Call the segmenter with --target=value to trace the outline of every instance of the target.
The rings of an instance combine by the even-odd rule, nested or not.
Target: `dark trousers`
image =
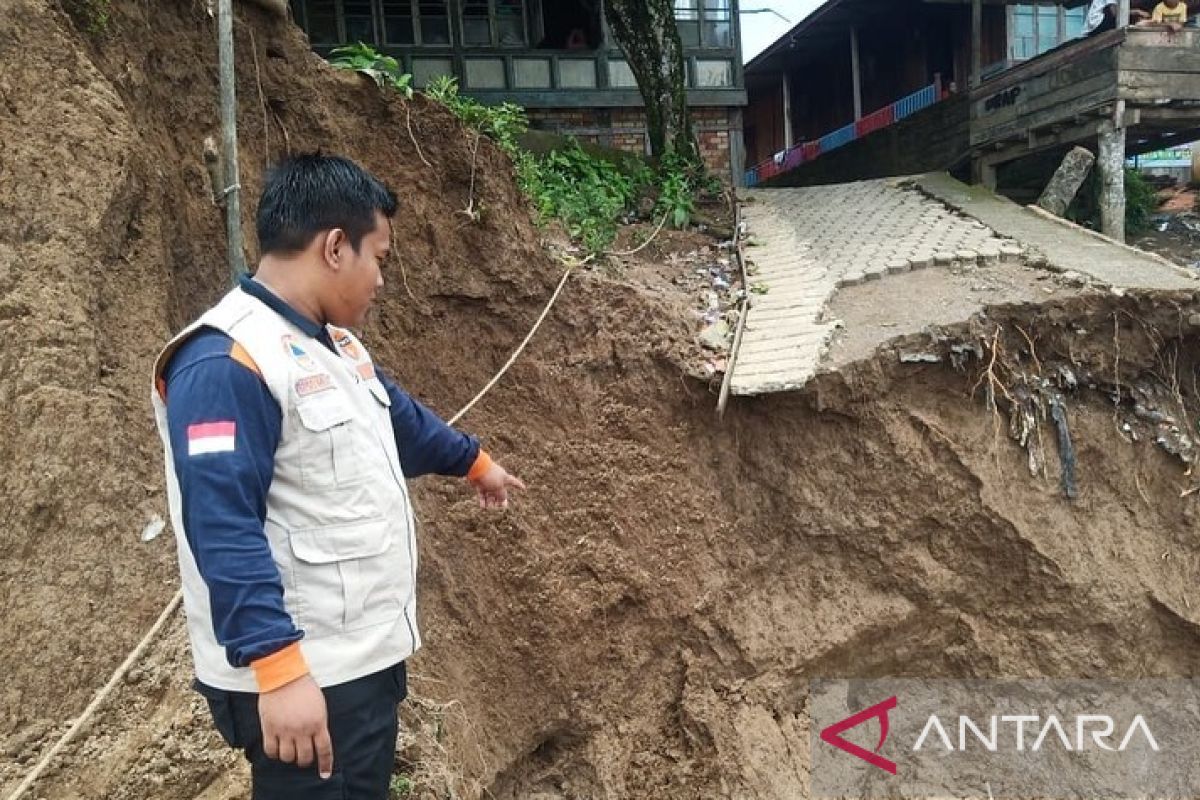
[[[334,772],[328,780],[321,780],[316,764],[303,768],[267,758],[263,749],[257,694],[219,690],[197,683],[196,688],[206,698],[217,729],[231,746],[243,750],[252,770],[253,800],[387,800],[394,763],[398,727],[397,706],[406,695],[406,668],[403,662],[380,672],[323,690],[326,700],[329,730],[333,746]]]

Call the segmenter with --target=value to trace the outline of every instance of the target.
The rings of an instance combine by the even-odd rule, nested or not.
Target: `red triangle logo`
[[[827,743],[893,775],[897,774],[897,764],[877,754],[889,735],[889,725],[888,712],[898,706],[898,698],[894,696],[823,729],[820,733],[820,738]],[[880,719],[881,737],[873,753],[845,739],[840,735],[848,730],[857,726],[868,720],[876,717]]]

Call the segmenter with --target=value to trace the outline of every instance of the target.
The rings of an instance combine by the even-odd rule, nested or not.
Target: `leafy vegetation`
[[[1158,208],[1158,201],[1155,189],[1144,177],[1140,171],[1127,168],[1125,178],[1126,202],[1126,228],[1128,233],[1133,234],[1143,233],[1150,228],[1150,219],[1156,212]]]
[[[657,220],[666,217],[676,229],[687,225],[695,212],[695,199],[699,191],[716,192],[720,186],[682,156],[669,155],[654,169],[640,159],[621,163],[590,152],[573,139],[545,154],[535,154],[521,147],[521,137],[530,129],[524,108],[511,103],[489,106],[461,94],[455,77],[436,77],[422,92],[429,98],[445,105],[468,127],[489,138],[513,159],[520,188],[530,199],[541,221],[559,220],[570,235],[590,252],[599,253],[610,246],[622,221],[631,218],[653,198],[651,217]],[[382,86],[389,86],[412,97],[411,76],[403,73],[397,61],[362,43],[333,50],[333,66],[367,74]]]
[[[408,775],[402,774],[392,776],[389,788],[389,800],[402,800],[413,795],[415,787],[411,778]]]
[[[370,77],[381,87],[391,88],[401,93],[408,99],[413,98],[412,79],[411,74],[405,73],[397,60],[393,57],[378,53],[373,47],[360,42],[358,44],[335,48],[331,53],[330,64],[336,68],[355,71]]]
[[[559,219],[572,238],[580,241],[589,252],[599,252],[609,246],[615,237],[618,224],[624,214],[636,204],[642,187],[645,183],[647,169],[632,175],[623,172],[613,163],[589,154],[582,149],[577,141],[569,140],[566,146],[540,157],[525,152],[518,161],[518,178],[522,189],[531,200],[541,220]]]
[[[1125,168],[1126,215],[1126,235],[1137,235],[1145,232],[1150,227],[1150,219],[1158,210],[1158,201],[1154,188],[1137,169]],[[1066,214],[1067,218],[1075,222],[1099,229],[1100,223],[1099,201],[1101,188],[1097,176],[1097,171],[1093,170],[1086,180]]]
[[[457,79],[449,76],[440,76],[432,81],[424,90],[426,96],[445,105],[466,125],[489,137],[504,151],[515,158],[520,150],[519,137],[528,130],[528,119],[522,107],[508,102],[495,106],[487,106],[474,99],[460,94]]]
[[[77,25],[87,33],[93,36],[101,36],[107,32],[111,21],[111,0],[69,0],[64,6]]]

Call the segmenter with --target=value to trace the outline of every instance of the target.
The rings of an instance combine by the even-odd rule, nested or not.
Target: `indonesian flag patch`
[[[188,456],[194,456],[235,451],[236,425],[235,421],[219,421],[189,425],[187,429],[188,451]]]

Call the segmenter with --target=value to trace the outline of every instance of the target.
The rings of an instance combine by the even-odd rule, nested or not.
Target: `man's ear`
[[[324,237],[323,244],[323,256],[327,264],[335,270],[340,269],[340,251],[344,249],[348,242],[345,231],[339,228],[334,228],[327,232]]]

